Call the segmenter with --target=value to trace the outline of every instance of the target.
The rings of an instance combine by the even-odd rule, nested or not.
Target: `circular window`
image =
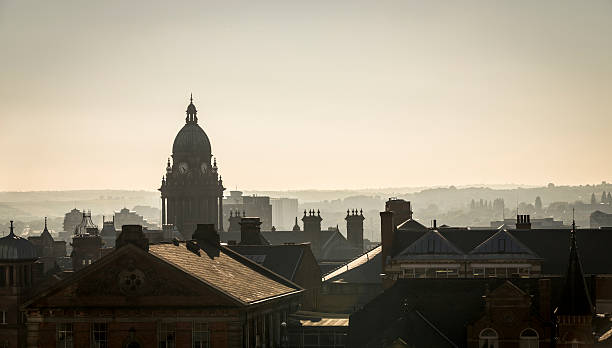
[[[129,270],[125,270],[119,273],[119,286],[122,292],[126,294],[132,294],[137,292],[141,289],[144,284],[145,280],[144,273],[137,269],[133,269]]]

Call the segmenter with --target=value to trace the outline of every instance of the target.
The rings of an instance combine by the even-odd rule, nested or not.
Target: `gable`
[[[463,253],[436,230],[430,230],[402,251],[397,257],[402,259],[409,258],[415,258],[425,257],[429,258],[442,257],[453,257],[451,258],[463,257]]]
[[[91,265],[77,272],[36,296],[28,303],[26,307],[123,307],[163,307],[165,303],[172,307],[181,306],[203,307],[210,306],[239,306],[239,302],[200,281],[179,269],[174,267],[131,245],[127,245],[113,252]]]
[[[540,257],[533,252],[506,230],[502,229],[473,249],[470,253],[471,256],[480,255],[485,255],[490,258],[494,254],[501,257],[508,257],[513,255],[522,257],[537,258]]]

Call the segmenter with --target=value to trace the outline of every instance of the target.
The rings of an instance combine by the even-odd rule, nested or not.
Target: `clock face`
[[[207,163],[202,163],[201,166],[201,170],[203,174],[206,174],[208,171],[208,167]]]
[[[183,174],[187,172],[189,169],[189,167],[187,163],[186,162],[182,162],[178,164],[178,169],[179,173]]]

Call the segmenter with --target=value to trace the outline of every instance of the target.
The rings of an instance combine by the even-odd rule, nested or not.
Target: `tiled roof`
[[[251,261],[224,247],[208,249],[204,246],[199,255],[187,249],[185,243],[177,243],[178,245],[170,243],[149,245],[150,254],[174,266],[219,290],[245,303],[251,303],[278,296],[284,295],[301,290],[298,286],[289,282]]]

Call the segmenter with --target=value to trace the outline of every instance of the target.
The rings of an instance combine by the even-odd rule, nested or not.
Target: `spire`
[[[592,315],[593,308],[584,276],[577,247],[576,238],[576,225],[574,219],[572,223],[572,228],[570,232],[570,252],[567,272],[560,305],[557,310],[557,315]]]
[[[295,232],[300,231],[301,231],[301,230],[298,224],[298,219],[299,218],[295,217],[295,222],[292,230]]]
[[[45,217],[44,220],[44,230],[47,230],[47,217]]]
[[[12,221],[11,219],[10,224],[10,231],[9,236],[15,236],[14,231],[13,219]]]

